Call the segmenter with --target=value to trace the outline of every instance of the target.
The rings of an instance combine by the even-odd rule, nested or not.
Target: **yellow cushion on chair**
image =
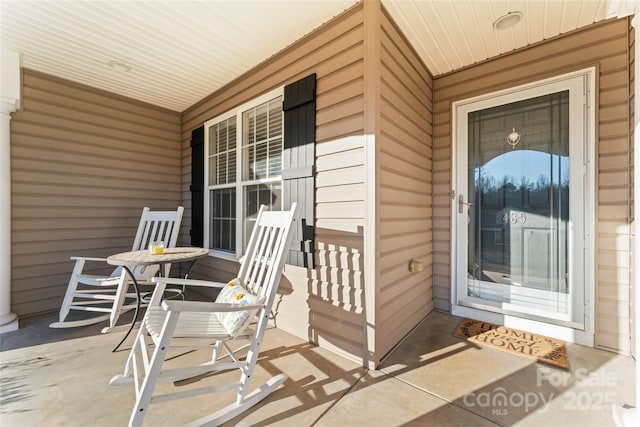
[[[264,297],[259,297],[248,292],[243,286],[242,282],[239,278],[235,278],[228,283],[220,292],[215,301],[217,303],[224,303],[245,305],[260,304],[264,303]],[[218,320],[227,330],[230,335],[234,335],[250,316],[253,317],[259,309],[247,310],[229,312],[215,312]]]

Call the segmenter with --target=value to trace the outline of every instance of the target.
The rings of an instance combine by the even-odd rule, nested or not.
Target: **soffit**
[[[383,0],[383,3],[434,76],[444,74],[577,29],[605,19],[607,15],[608,2],[601,0],[504,0],[500,1],[454,0],[420,1]],[[511,12],[522,12],[523,19],[511,29],[501,30],[494,29],[493,24],[497,19]]]
[[[0,4],[1,46],[21,53],[24,67],[95,87],[177,111],[182,111],[297,40],[356,3],[356,0],[308,1],[90,1],[21,1],[1,0]],[[106,64],[114,60],[132,68],[129,72],[117,71]]]
[[[57,1],[41,2],[2,0],[0,4],[0,40],[2,48],[20,52],[24,67],[88,85],[176,111],[182,111],[293,43],[353,5],[357,0],[245,1]],[[383,4],[435,77],[605,19],[609,2],[602,0],[449,0],[427,1],[382,0]],[[494,31],[492,24],[498,17],[512,11],[522,11],[524,19],[510,30]],[[129,72],[117,71],[106,64],[114,60],[131,67]]]

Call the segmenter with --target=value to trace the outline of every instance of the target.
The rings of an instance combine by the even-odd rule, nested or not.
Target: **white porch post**
[[[640,330],[638,323],[640,320],[640,288],[639,284],[640,274],[640,227],[638,223],[638,215],[640,215],[640,102],[640,57],[640,5],[636,4],[634,11],[635,15],[632,22],[635,34],[634,46],[635,56],[634,79],[635,88],[634,99],[634,172],[633,176],[634,188],[634,222],[633,263],[632,265],[634,281],[633,285],[634,293],[635,330],[634,334],[635,338],[635,355],[636,361],[635,384],[635,408],[629,410],[624,413],[623,420],[625,426],[640,426],[640,338],[638,334]]]
[[[640,426],[640,338],[637,334],[640,330],[638,323],[640,319],[640,287],[638,283],[640,278],[640,227],[638,223],[640,212],[640,88],[640,0],[613,0],[609,2],[608,18],[614,17],[621,18],[633,15],[632,24],[635,33],[634,48],[635,57],[634,78],[635,89],[634,94],[634,139],[633,143],[634,159],[634,172],[633,176],[634,188],[634,220],[632,225],[634,230],[633,245],[633,261],[631,265],[634,279],[633,287],[634,313],[635,322],[634,327],[636,368],[635,373],[635,407],[629,409],[613,406],[613,414],[617,427]]]
[[[18,53],[2,49],[1,55],[0,90],[0,114],[1,118],[0,127],[0,333],[18,329],[17,315],[11,312],[11,192],[10,127],[11,114],[20,106],[20,57]]]
[[[636,6],[635,13],[632,23],[635,34],[634,46],[635,54],[634,81],[635,85],[634,102],[634,139],[633,146],[634,172],[633,176],[634,188],[634,221],[633,261],[631,265],[633,272],[634,282],[632,282],[635,319],[634,327],[636,368],[635,369],[635,407],[624,411],[620,425],[627,427],[640,425],[640,338],[638,334],[640,330],[639,324],[640,318],[640,288],[639,284],[640,274],[640,227],[638,221],[640,213],[640,99],[640,64],[638,59],[640,54],[640,6]]]

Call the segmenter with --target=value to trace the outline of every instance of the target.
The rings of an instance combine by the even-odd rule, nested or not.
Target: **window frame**
[[[204,194],[203,213],[204,217],[203,226],[203,247],[208,248],[210,255],[218,258],[236,261],[243,255],[244,247],[244,224],[246,219],[244,210],[245,200],[245,189],[251,185],[280,183],[281,190],[283,185],[282,165],[279,176],[263,179],[243,180],[243,168],[245,161],[243,151],[245,143],[244,138],[244,132],[243,113],[280,96],[284,102],[284,86],[283,86],[255,98],[221,114],[209,120],[204,123]],[[217,124],[236,116],[236,176],[234,182],[222,184],[210,185],[209,180],[210,169],[209,164],[210,154],[210,128]],[[210,234],[211,224],[211,191],[226,188],[235,188],[236,194],[235,207],[236,211],[235,220],[235,253],[211,248]],[[285,123],[283,110],[282,121],[282,157],[284,157],[284,141]],[[280,196],[280,210],[284,199]]]

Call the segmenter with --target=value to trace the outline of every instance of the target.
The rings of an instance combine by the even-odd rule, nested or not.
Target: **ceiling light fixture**
[[[512,11],[514,12],[509,12],[495,20],[493,24],[494,29],[499,30],[504,30],[509,29],[513,27],[521,21],[523,17],[523,13],[519,11]]]
[[[112,68],[117,71],[124,72],[130,72],[132,69],[132,67],[122,62],[112,60],[108,62],[108,65]]]

